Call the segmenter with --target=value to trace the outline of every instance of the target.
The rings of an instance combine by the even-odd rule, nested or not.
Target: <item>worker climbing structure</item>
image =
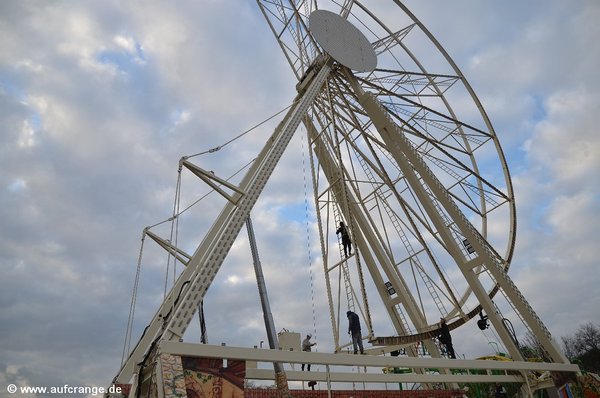
[[[456,64],[424,25],[398,0],[386,5],[386,15],[380,15],[363,1],[256,1],[296,78],[297,97],[239,183],[233,184],[184,157],[179,170],[190,171],[222,196],[226,204],[192,255],[184,253],[171,239],[161,238],[149,230],[144,232],[185,266],[136,345],[127,351],[114,382],[135,392],[156,396],[183,396],[201,377],[184,381],[172,374],[208,374],[224,376],[241,395],[239,379],[276,379],[287,387],[287,380],[313,380],[330,385],[358,381],[378,383],[410,383],[427,388],[444,388],[455,393],[462,383],[512,383],[523,386],[522,393],[529,396],[537,387],[530,373],[546,371],[557,375],[555,381],[578,372],[557,346],[546,327],[508,274],[515,246],[516,213],[511,178],[501,145],[482,104]],[[270,344],[273,351],[182,343],[183,336],[245,223],[249,225],[250,214],[294,134],[306,134],[315,211],[334,347],[329,354],[277,350],[276,340]],[[441,317],[453,331],[479,316],[479,329],[491,329],[513,361],[449,360],[438,342]],[[345,314],[348,309],[360,315],[368,356],[341,355],[349,348]],[[518,341],[525,335],[533,336],[543,355],[540,362],[527,362]],[[351,366],[410,369],[401,373],[374,374],[368,371],[361,374],[338,371]],[[282,364],[309,363],[325,365],[325,373],[285,371]],[[345,254],[341,237],[335,232],[342,221],[352,243],[352,251]],[[255,362],[276,363],[275,372],[248,365]],[[373,312],[384,316],[389,322],[375,322]],[[222,361],[225,357],[232,375],[226,377]]]

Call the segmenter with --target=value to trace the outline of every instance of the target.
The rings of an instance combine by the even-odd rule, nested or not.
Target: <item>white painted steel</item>
[[[317,156],[323,174],[327,174],[315,188],[317,208],[325,208],[335,201],[343,209],[345,204],[339,204],[339,180],[348,186],[343,191],[355,192],[355,207],[351,213],[361,230],[356,233],[356,243],[376,286],[387,271],[375,275],[365,255],[372,246],[367,240],[374,239],[384,243],[385,254],[396,268],[399,276],[387,277],[398,296],[388,298],[380,286],[376,287],[400,337],[407,336],[407,328],[398,321],[404,311],[409,315],[410,326],[421,332],[409,337],[422,337],[434,330],[440,315],[449,317],[457,327],[475,315],[482,306],[512,356],[520,359],[521,353],[503,324],[504,320],[519,320],[518,338],[531,331],[554,362],[568,362],[553,341],[547,329],[507,274],[515,246],[516,213],[511,179],[503,152],[490,120],[476,94],[454,61],[422,23],[398,0],[393,0],[397,7],[389,7],[390,15],[376,15],[365,1],[339,2],[324,0],[307,3],[272,0],[256,0],[293,70],[300,79],[319,55],[321,47],[342,64],[335,43],[346,39],[340,32],[348,27],[360,27],[362,36],[377,47],[378,68],[358,81],[359,89],[372,93],[383,114],[390,118],[390,131],[386,134],[370,125],[373,113],[366,110],[364,101],[356,107],[356,90],[347,89],[355,75],[336,68],[328,80],[327,90],[313,107],[314,136],[326,143],[334,161],[329,166],[322,156]],[[378,237],[365,202],[384,201],[397,200],[403,208],[396,205],[394,219],[407,215],[398,224],[398,235],[408,235],[402,241],[406,252],[391,248],[399,239],[385,231]],[[503,176],[491,182],[482,176],[489,172],[479,168],[492,162],[481,153],[496,155],[495,172]],[[402,164],[402,171],[390,177],[380,161]],[[401,278],[411,272],[424,280],[407,289]],[[441,314],[429,310],[421,295],[433,292],[432,297]],[[450,267],[458,267],[460,288],[445,276]],[[332,315],[334,338],[344,328],[335,322],[342,317],[333,310]],[[364,143],[368,140],[383,149],[371,157]],[[502,225],[503,231],[493,236],[487,232],[490,225]],[[354,174],[360,160],[372,173]],[[365,195],[358,195],[358,188],[364,188],[368,183],[375,187]],[[324,264],[339,264],[335,255],[332,260],[324,259]],[[470,109],[465,118],[462,107],[470,102]],[[326,204],[324,192],[336,197]],[[418,51],[427,46],[432,50],[424,55]],[[325,242],[324,256],[332,255]],[[326,275],[335,270],[334,266],[325,268]],[[413,303],[418,303],[423,312],[416,311]],[[372,224],[361,224],[356,221],[361,218]],[[343,145],[346,152],[340,156],[338,152]],[[335,308],[329,291],[330,308]],[[379,213],[391,206],[379,206]],[[464,93],[454,92],[458,85]],[[315,139],[313,151],[320,145]],[[402,140],[393,136],[402,133]],[[391,17],[398,10],[398,18]],[[440,254],[447,256],[439,261]]]
[[[239,191],[245,193],[234,203],[228,202],[179,277],[122,367],[114,380],[118,383],[128,383],[155,343],[162,340],[178,340],[182,337],[194,314],[245,222],[250,212],[310,105],[319,92],[331,69],[329,65],[323,65],[303,95],[298,96],[290,110],[267,142],[240,184]]]
[[[438,231],[470,286],[488,315],[501,339],[513,358],[522,359],[520,351],[504,326],[500,315],[496,313],[493,302],[488,296],[484,287],[471,267],[464,267],[468,262],[454,238],[444,227],[443,221],[423,186],[427,185],[466,238],[472,243],[481,265],[485,266],[493,275],[519,312],[522,318],[533,331],[546,351],[554,361],[568,363],[569,361],[551,339],[544,325],[526,300],[499,264],[489,244],[477,231],[452,200],[440,182],[427,166],[405,135],[404,131],[392,121],[385,109],[372,95],[365,92],[355,81],[354,86],[359,101],[367,111],[377,129],[390,149],[392,154],[404,172],[407,179],[427,211],[433,223],[439,225]],[[416,172],[420,175],[422,182],[418,178]]]
[[[579,372],[576,365],[571,365],[553,343],[548,331],[506,273],[514,248],[515,211],[510,174],[495,132],[476,95],[458,68],[436,40],[398,0],[394,1],[413,21],[397,30],[390,30],[360,1],[347,2],[339,15],[317,6],[317,2],[257,1],[298,79],[302,93],[271,137],[238,187],[223,184],[234,193],[221,192],[229,201],[192,257],[185,255],[163,241],[155,239],[167,250],[179,253],[188,264],[115,379],[118,383],[127,383],[157,341],[161,351],[179,355],[219,357],[267,362],[323,364],[329,366],[409,367],[421,372],[427,368],[452,369],[527,370]],[[513,357],[521,358],[518,349],[506,331],[501,318],[480,279],[480,271],[487,269],[516,312],[557,363],[475,361],[422,358],[357,356],[263,350],[178,343],[198,306],[302,118],[306,121],[312,147],[330,186],[324,189],[336,196],[344,217],[356,224],[355,242],[397,333],[408,335],[402,313],[396,307],[401,304],[416,330],[427,332],[436,327],[422,307],[420,293],[412,292],[399,267],[413,258],[412,248],[399,257],[385,242],[390,239],[378,230],[365,204],[365,200],[405,200],[394,186],[402,181],[418,200],[417,211],[412,212],[404,228],[413,227],[415,251],[429,251],[423,233],[446,250],[468,286],[464,292],[448,292],[451,309],[447,314],[455,318],[464,317],[466,301],[473,291]],[[416,25],[432,43],[451,69],[432,73],[409,48],[404,40]],[[479,127],[463,122],[451,105],[450,88],[459,84],[465,88],[485,127]],[[507,206],[507,248],[504,255],[498,254],[488,241],[487,228],[496,206]],[[491,185],[480,175],[477,149],[489,142],[497,156],[504,178],[503,185]],[[363,381],[388,379],[426,383],[482,380],[481,376],[450,375],[371,375]],[[360,157],[373,173],[352,179],[347,163],[350,154]],[[378,57],[369,41],[377,43],[380,63],[404,55],[403,61],[413,66],[409,71],[398,60],[395,69],[380,66],[377,70]],[[188,162],[185,166],[214,187],[224,181]],[[357,381],[361,375],[349,376],[341,372],[314,376],[327,381]],[[393,162],[402,170],[392,179],[381,164]],[[370,158],[366,144],[359,146],[364,138],[383,149]],[[338,62],[332,72],[331,65],[322,66],[322,49]],[[367,183],[380,186],[362,198],[358,186]],[[370,21],[364,35],[354,24],[363,23],[359,15]],[[466,238],[475,251],[467,253],[457,237]],[[392,284],[397,294],[393,299],[384,287],[386,279]],[[359,82],[349,69],[359,72],[373,72]],[[455,185],[465,190],[466,196],[449,195]],[[352,148],[344,158],[338,153],[341,143]],[[425,342],[433,356],[439,355],[431,339]],[[345,328],[335,320],[332,312],[334,335]],[[258,368],[248,373],[259,378],[268,376]],[[522,376],[505,376],[514,381],[524,382]],[[385,197],[376,191],[389,188],[390,194]],[[345,197],[352,205],[339,203],[339,197]],[[445,185],[431,167],[448,180]],[[465,217],[464,208],[476,209]],[[416,231],[415,224],[426,225],[421,231]],[[440,273],[441,283],[450,286]],[[465,157],[454,163],[463,151]],[[325,267],[325,275],[334,269]],[[291,380],[299,376],[291,371]],[[368,313],[368,304],[362,310]]]
[[[159,346],[159,352],[182,356],[232,359],[262,362],[297,363],[309,363],[315,365],[345,366],[352,367],[360,366],[375,367],[388,367],[440,369],[474,369],[512,371],[532,371],[579,372],[578,366],[573,364],[535,362],[517,361],[502,361],[447,359],[437,358],[421,358],[342,354],[336,354],[316,352],[289,351],[252,348],[209,345],[168,341],[163,341]]]
[[[331,382],[362,383],[360,382],[373,383],[419,383],[423,384],[446,383],[524,383],[523,377],[519,375],[479,375],[457,374],[419,374],[415,373],[397,374],[369,373],[343,372],[329,372]],[[327,382],[327,372],[313,371],[309,372],[295,371],[286,371],[288,381],[308,381]],[[274,371],[265,369],[247,369],[246,374],[246,379],[253,380],[274,380]]]
[[[331,57],[343,65],[357,72],[369,72],[374,70],[377,65],[377,57],[371,44],[364,35],[356,27],[341,16],[333,12],[325,10],[316,10],[311,13],[309,17],[309,29],[315,39]]]

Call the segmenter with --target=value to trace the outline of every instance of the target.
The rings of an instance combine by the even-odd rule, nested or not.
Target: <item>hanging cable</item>
[[[198,153],[182,157],[182,161],[194,157],[208,153],[216,152],[248,133],[264,124],[289,109],[293,105],[290,105],[283,109],[256,125],[240,134],[232,139],[217,147]],[[167,222],[171,222],[185,212],[215,191],[213,189],[188,206],[184,209],[174,214],[169,218],[147,227],[148,230]],[[224,181],[228,181],[236,176],[254,162],[257,158],[254,158],[241,168]],[[180,161],[179,170],[179,174],[181,171],[181,163]],[[179,178],[178,180],[178,186],[179,184]]]
[[[123,349],[121,367],[130,351],[131,338],[132,336],[133,322],[135,311],[140,275],[144,242],[145,242],[146,230],[144,230],[142,234],[141,243],[138,258],[136,273],[133,287],[129,313],[128,321],[126,329],[125,337]]]
[[[165,223],[173,221],[174,218],[177,218],[204,199],[214,192],[214,189],[207,193],[179,212],[173,216],[147,227],[148,230]],[[243,166],[237,171],[224,181],[229,181],[253,163],[256,159],[256,157]]]
[[[300,133],[301,137],[302,165],[303,171],[303,187],[304,191],[305,213],[305,219],[307,243],[307,249],[309,264],[309,271],[311,294],[312,313],[313,323],[313,334],[315,337],[315,344],[317,341],[316,317],[314,293],[314,280],[312,266],[312,258],[310,234],[309,213],[309,209],[307,187],[305,146],[304,141],[304,135]],[[314,350],[318,352],[318,348]]]
[[[229,144],[245,135],[255,129],[266,123],[282,113],[289,109],[293,104],[291,104],[268,118],[247,130],[243,132],[237,136],[221,145],[205,151],[184,157],[187,159],[209,153],[217,152],[218,151]]]
[[[178,247],[179,217],[175,217],[179,213],[181,197],[181,175],[182,165],[180,164],[178,171],[178,178],[176,190],[176,194],[173,212],[171,227],[170,239],[172,244],[176,247]],[[177,278],[177,260],[174,253],[171,251],[169,251],[169,255],[173,260],[173,286]]]
[[[173,242],[174,227],[178,224],[178,219],[177,215],[179,211],[179,207],[181,188],[181,175],[182,167],[181,162],[178,169],[178,175],[177,179],[175,197],[174,201],[172,217],[168,218],[171,222],[170,241],[176,248],[177,246],[176,242]],[[175,282],[176,274],[176,260],[174,256],[169,249],[167,256],[167,264],[165,276],[163,300],[166,299],[167,293],[167,289],[168,283],[171,258],[173,258],[173,269],[174,267],[173,283]]]

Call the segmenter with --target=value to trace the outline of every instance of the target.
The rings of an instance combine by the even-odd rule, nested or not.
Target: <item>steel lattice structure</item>
[[[187,161],[182,164],[204,180],[225,185],[231,194],[222,193],[229,201],[193,255],[179,259],[187,265],[115,380],[126,383],[156,344],[180,339],[290,140],[302,123],[309,140],[315,203],[333,333],[336,351],[343,349],[344,312],[350,308],[363,316],[368,332],[364,336],[375,344],[388,347],[377,352],[407,347],[408,356],[417,356],[413,343],[422,340],[433,358],[441,356],[435,341],[440,316],[449,320],[451,329],[460,326],[483,310],[514,360],[523,360],[514,335],[504,325],[504,316],[513,316],[536,338],[551,362],[569,364],[546,328],[507,274],[514,250],[516,224],[514,195],[508,167],[499,140],[479,99],[455,63],[422,23],[398,0],[375,11],[360,1],[256,1],[296,77],[298,94],[292,106],[238,186],[229,185]],[[310,17],[317,10],[329,10],[360,31],[376,54],[377,68],[357,73],[323,49],[310,25]],[[334,229],[341,220],[348,226],[356,251],[345,259]],[[376,335],[370,313],[374,307],[385,309],[392,325],[381,338]],[[169,251],[180,252],[163,240],[162,245]]]

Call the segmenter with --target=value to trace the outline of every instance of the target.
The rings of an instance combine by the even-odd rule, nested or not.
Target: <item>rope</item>
[[[184,157],[187,159],[198,156],[208,153],[213,153],[219,151],[219,150],[245,135],[269,121],[289,109],[293,104],[291,104],[263,121],[259,123],[235,137],[221,145],[205,151]]]
[[[328,266],[328,257],[326,256],[327,250],[325,236],[323,230],[323,223],[319,206],[318,179],[317,175],[318,173],[315,168],[315,161],[313,151],[309,150],[308,152],[309,156],[310,168],[314,202],[315,212],[319,234],[320,249],[323,261],[323,265],[328,303],[334,343],[336,347],[339,347],[339,338],[338,327],[335,316],[335,310],[333,306],[333,299],[330,279],[327,272]],[[307,131],[309,146],[310,148],[310,141],[311,133],[316,136],[315,128],[310,117],[305,117],[305,124]],[[329,227],[329,222],[325,223],[327,231]]]
[[[309,264],[309,270],[311,294],[312,313],[313,323],[313,334],[315,338],[315,344],[317,340],[316,317],[314,293],[314,279],[312,267],[312,258],[309,222],[309,210],[306,175],[306,161],[304,140],[304,136],[302,133],[301,136],[302,166],[303,172],[303,185],[304,191],[305,213],[305,219],[307,243],[307,248]],[[318,352],[318,348],[314,350]]]
[[[143,249],[146,234],[144,229],[142,234],[141,243],[139,252],[137,265],[136,274],[133,287],[128,320],[126,330],[124,343],[122,356],[121,367],[125,361],[127,355],[130,351],[131,339],[132,336],[133,322],[135,311],[140,274],[141,268]]]

